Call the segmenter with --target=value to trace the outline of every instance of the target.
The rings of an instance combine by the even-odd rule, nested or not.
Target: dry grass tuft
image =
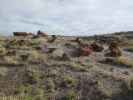
[[[133,61],[130,60],[130,59],[123,57],[118,57],[120,58],[116,58],[115,63],[121,65],[128,67],[133,67]]]

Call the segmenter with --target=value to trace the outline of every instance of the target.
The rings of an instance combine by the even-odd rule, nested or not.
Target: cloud
[[[133,6],[133,1],[129,0],[0,0],[0,32],[7,33],[9,34],[14,31],[29,31],[34,32],[40,29],[51,34],[72,35],[87,35],[99,33],[105,33],[119,31],[127,31],[132,30],[133,24],[133,20],[132,22],[133,16],[133,12],[132,14]]]

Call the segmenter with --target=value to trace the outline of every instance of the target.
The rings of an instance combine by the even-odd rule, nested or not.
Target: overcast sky
[[[133,0],[0,0],[0,33],[5,33],[5,35],[10,34],[14,31],[21,31],[36,32],[37,30],[41,30],[47,32],[51,34],[72,35],[87,35],[99,33],[105,33],[119,31],[129,31],[133,30]]]

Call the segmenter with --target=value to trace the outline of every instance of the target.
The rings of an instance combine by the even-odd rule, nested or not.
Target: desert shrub
[[[62,80],[63,80],[61,84],[61,86],[66,87],[74,87],[76,85],[77,81],[77,80],[72,77],[68,76],[64,76]]]
[[[45,56],[37,51],[33,50],[34,51],[30,51],[29,54],[28,60],[29,62],[33,62],[37,63],[42,62],[45,60]]]
[[[1,67],[0,70],[0,77],[6,76],[8,73],[8,69],[4,67]]]
[[[29,49],[29,46],[27,44],[30,42],[28,40],[20,39],[11,39],[13,40],[9,40],[6,44],[5,47],[9,49],[12,49],[10,48],[15,49],[20,49],[24,50]]]
[[[7,50],[6,53],[7,56],[15,56],[16,54],[16,50]]]
[[[22,61],[24,61],[28,60],[29,56],[28,54],[21,54],[20,57]]]
[[[31,40],[29,44],[29,46],[33,47],[34,48],[39,48],[40,42],[40,41],[35,40]]]
[[[46,88],[47,91],[50,92],[54,92],[55,88],[55,85],[53,80],[49,78],[47,81]]]
[[[33,100],[33,97],[31,96],[26,96],[25,95],[24,100]]]
[[[23,85],[20,86],[17,86],[14,91],[14,95],[25,95],[27,93],[27,89],[25,88],[28,88]]]
[[[6,54],[6,49],[2,46],[0,46],[0,54],[1,56]]]
[[[20,96],[31,95],[32,93],[32,89],[33,91],[32,86],[28,85],[20,85],[16,87],[14,93],[14,95],[22,95]]]
[[[17,87],[15,92],[16,94],[14,95],[20,95],[24,97],[24,100],[47,100],[44,98],[46,98],[44,94],[44,90],[40,88],[36,87],[35,89],[33,86],[28,85],[26,86],[22,85],[18,87],[18,89]]]
[[[69,63],[68,67],[70,67],[70,68],[78,71],[82,71],[85,72],[89,70],[87,69],[93,66],[88,64],[87,66],[84,66],[81,64],[73,62],[72,62],[70,63]]]
[[[30,45],[34,46],[35,45],[39,45],[41,43],[39,41],[31,40],[30,43]]]
[[[122,96],[120,97],[124,99],[121,100],[132,100],[133,96],[133,78],[131,77],[130,77],[124,81],[122,85],[122,90],[120,94]]]
[[[127,45],[125,46],[127,47],[133,47],[133,40],[129,40],[125,42],[127,43],[123,46]]]
[[[106,58],[105,61],[102,62],[107,63],[118,65],[121,66],[127,67],[131,68],[129,67],[133,67],[133,63],[130,59],[123,57],[119,57],[115,58]]]
[[[128,67],[133,67],[133,63],[130,59],[122,57],[120,57],[115,60],[116,64],[122,65]]]
[[[133,90],[133,78],[132,77],[128,77],[124,82],[123,87],[124,85],[124,89],[131,90]]]
[[[19,63],[17,58],[16,57],[16,56],[11,57],[7,56],[4,56],[3,62],[1,63],[4,63],[8,65],[18,65]]]
[[[25,72],[26,81],[26,85],[27,83],[30,84],[38,84],[36,83],[40,82],[40,76],[41,76],[39,72],[35,71],[29,71],[29,70]]]
[[[25,96],[23,100],[49,100],[43,96]]]
[[[72,91],[68,91],[66,95],[61,99],[63,100],[76,100],[77,96],[75,92],[71,90]]]
[[[34,96],[35,100],[45,100],[43,99],[44,97],[44,90],[40,88],[36,88],[34,94],[35,94],[35,98]]]

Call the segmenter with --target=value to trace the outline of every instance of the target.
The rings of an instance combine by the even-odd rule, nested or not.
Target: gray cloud
[[[0,32],[6,33],[9,34],[14,31],[29,31],[34,32],[40,29],[51,34],[72,35],[87,35],[99,33],[105,33],[119,31],[128,31],[133,30],[133,20],[132,22],[133,16],[133,12],[132,14],[133,6],[133,1],[129,0],[0,0]]]

